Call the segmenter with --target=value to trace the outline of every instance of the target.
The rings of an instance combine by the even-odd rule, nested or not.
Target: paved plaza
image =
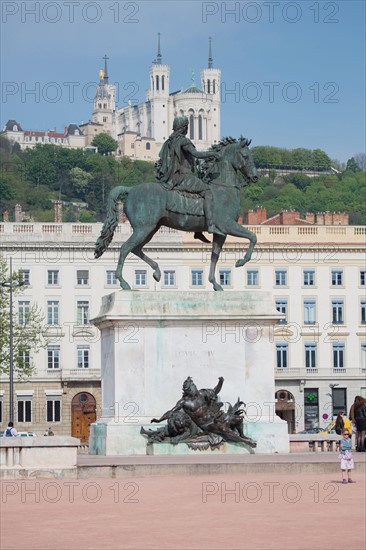
[[[262,550],[266,549],[313,550],[349,550],[365,548],[365,473],[359,468],[354,475],[356,483],[344,485],[340,483],[340,472],[294,474],[256,473],[240,475],[207,475],[69,479],[48,479],[6,480],[1,483],[1,550],[56,550],[60,549],[79,550],[174,550]]]

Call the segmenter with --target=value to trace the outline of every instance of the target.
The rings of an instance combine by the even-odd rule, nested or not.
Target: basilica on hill
[[[196,84],[193,76],[190,86],[185,89],[172,91],[170,85],[170,66],[163,63],[163,59],[159,32],[158,37],[157,54],[149,69],[149,87],[146,92],[146,100],[139,104],[133,104],[130,100],[126,106],[117,106],[117,86],[110,81],[107,62],[108,58],[104,57],[104,69],[100,70],[93,106],[91,120],[86,123],[69,125],[63,132],[23,130],[18,122],[10,119],[4,127],[2,134],[11,141],[19,143],[22,149],[40,144],[50,143],[70,148],[85,147],[90,148],[94,137],[101,133],[109,133],[118,143],[117,156],[127,156],[134,159],[152,161],[156,160],[163,143],[169,136],[172,130],[174,116],[185,115],[189,120],[188,136],[199,150],[204,150],[220,140],[220,93],[221,69],[214,68],[212,52],[211,38],[209,38],[208,66],[200,71],[200,83]]]

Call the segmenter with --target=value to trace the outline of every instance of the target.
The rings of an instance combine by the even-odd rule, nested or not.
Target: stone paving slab
[[[356,483],[341,485],[339,471],[335,474],[313,474],[291,475],[279,474],[154,477],[149,478],[69,480],[9,480],[1,482],[1,532],[0,545],[2,550],[102,550],[324,550],[352,550],[365,548],[365,498],[366,480],[364,474],[354,473]]]

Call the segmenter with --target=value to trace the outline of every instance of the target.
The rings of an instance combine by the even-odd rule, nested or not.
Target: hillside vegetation
[[[131,186],[139,183],[155,181],[153,163],[132,160],[126,157],[117,162],[114,157],[97,154],[79,149],[71,150],[52,145],[40,145],[22,152],[17,145],[13,146],[4,138],[0,136],[0,159],[2,167],[0,178],[0,211],[8,210],[11,218],[15,203],[20,203],[24,212],[36,221],[53,221],[53,200],[60,199],[66,203],[63,209],[63,221],[93,222],[103,220],[108,194],[112,187],[119,185]],[[366,175],[352,158],[338,175],[323,174],[317,177],[309,177],[301,173],[295,173],[280,177],[275,170],[285,167],[301,170],[326,170],[335,163],[321,150],[298,149],[291,151],[274,147],[254,147],[252,151],[257,167],[270,168],[269,175],[260,177],[257,183],[246,186],[241,193],[241,209],[243,213],[259,206],[266,207],[269,217],[285,209],[294,209],[303,214],[307,212],[336,211],[349,212],[351,224],[366,224]]]

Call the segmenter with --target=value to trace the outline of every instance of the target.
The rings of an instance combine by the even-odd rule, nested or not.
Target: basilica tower
[[[150,87],[148,91],[148,97],[151,107],[151,127],[149,130],[150,137],[155,138],[157,144],[162,144],[168,137],[170,133],[169,120],[169,96],[170,74],[170,67],[162,62],[161,46],[160,41],[160,33],[158,33],[158,42],[157,55],[150,68]]]
[[[207,138],[209,142],[214,143],[220,141],[220,109],[221,103],[220,99],[221,81],[221,70],[213,67],[212,44],[212,40],[209,36],[209,43],[208,66],[201,71],[201,83],[203,91],[212,99],[211,113],[209,113],[210,123],[208,126],[208,134]]]
[[[104,59],[104,71],[102,68],[99,74],[100,80],[96,88],[96,94],[94,100],[94,105],[92,119],[93,122],[100,124],[104,126],[104,131],[115,138],[116,131],[115,128],[116,94],[116,86],[109,83],[108,69],[107,64],[108,57],[105,54]]]

